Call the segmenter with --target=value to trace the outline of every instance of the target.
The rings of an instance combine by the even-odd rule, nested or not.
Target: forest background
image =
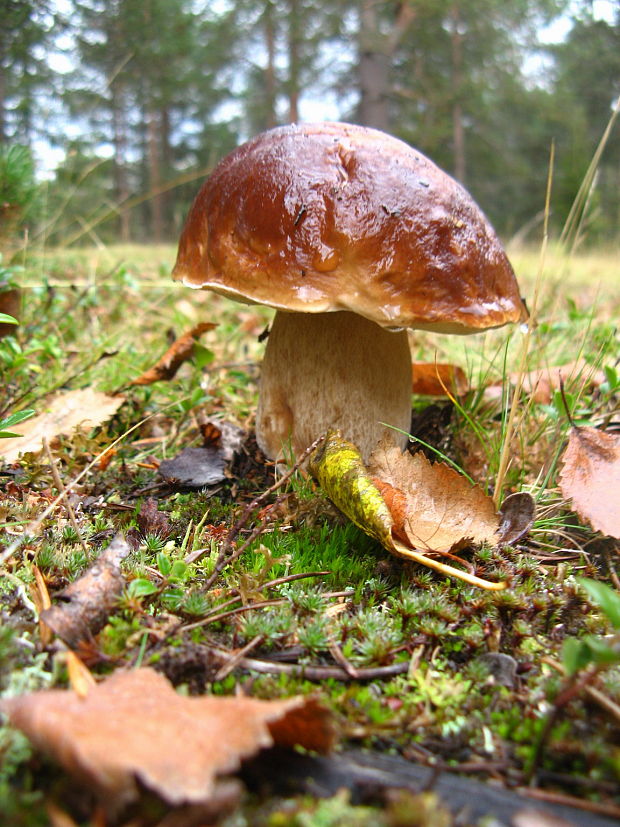
[[[555,143],[551,229],[560,232],[620,93],[620,2],[569,2],[562,0],[402,0],[396,3],[373,0],[106,0],[0,0],[0,153],[20,144],[33,153],[32,177],[47,183],[32,187],[28,224],[31,237],[53,244],[174,241],[199,182],[226,152],[259,131],[290,121],[332,119],[349,120],[383,129],[415,145],[466,185],[505,239],[536,241],[540,234],[551,143]],[[620,243],[620,135],[616,129],[609,137],[586,208],[587,240],[598,245]],[[9,179],[0,180],[0,203],[14,200]]]

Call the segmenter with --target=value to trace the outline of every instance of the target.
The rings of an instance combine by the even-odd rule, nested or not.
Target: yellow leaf
[[[374,483],[364,464],[360,453],[354,444],[344,439],[338,431],[330,431],[323,442],[310,458],[309,468],[331,501],[353,522],[366,533],[375,538],[386,548],[390,547],[393,521],[390,511],[381,493]]]

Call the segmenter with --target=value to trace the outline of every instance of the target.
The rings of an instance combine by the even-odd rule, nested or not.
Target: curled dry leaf
[[[149,385],[159,381],[172,379],[183,363],[191,358],[196,341],[203,333],[216,327],[215,323],[200,323],[177,339],[157,362],[154,366],[129,383],[133,386]]]
[[[461,396],[468,392],[469,384],[465,373],[460,366],[444,363],[416,363],[412,365],[413,382],[412,387],[412,392],[417,395],[440,396],[446,396],[450,395]]]
[[[172,805],[208,802],[214,794],[217,777],[235,772],[243,760],[265,747],[297,745],[320,752],[327,752],[333,746],[334,732],[329,713],[313,698],[301,697],[272,701],[265,701],[244,697],[183,697],[177,693],[163,676],[147,667],[128,672],[117,672],[96,686],[82,699],[71,690],[48,690],[1,701],[0,706],[12,725],[24,732],[37,747],[52,755],[67,770],[93,787],[109,809],[116,809],[138,797],[137,781]]]
[[[60,602],[41,612],[41,620],[71,648],[75,649],[83,642],[88,641],[104,626],[113,610],[125,584],[125,580],[120,569],[120,562],[130,553],[130,547],[123,537],[117,536],[87,571],[79,578],[68,586],[57,598]]]
[[[333,503],[365,532],[376,539],[391,553],[413,560],[448,575],[486,589],[504,589],[505,583],[493,583],[434,559],[429,553],[446,552],[467,542],[496,544],[499,540],[499,520],[490,497],[446,465],[441,463],[432,464],[421,454],[402,454],[398,447],[387,441],[382,443],[372,455],[368,469],[364,464],[358,449],[333,430],[310,458],[309,469]]]
[[[531,528],[535,519],[536,507],[534,498],[526,492],[520,492],[509,495],[503,502],[500,511],[501,521],[498,532],[501,542],[508,544],[514,543],[525,536]]]
[[[620,435],[603,431],[590,427],[573,427],[570,432],[568,444],[562,459],[563,467],[560,477],[560,488],[564,496],[571,501],[573,510],[596,530],[620,540],[620,500],[618,496],[620,489]]]
[[[86,430],[99,426],[113,416],[124,401],[124,397],[118,395],[112,396],[87,388],[59,394],[49,401],[43,412],[11,428],[14,433],[20,434],[21,438],[0,440],[0,458],[13,463],[21,454],[29,452],[38,453],[43,449],[44,438],[51,443],[56,436],[70,434],[79,428]]]

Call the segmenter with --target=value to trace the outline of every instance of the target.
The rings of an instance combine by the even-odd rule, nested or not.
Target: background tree
[[[31,143],[36,118],[37,94],[52,77],[44,59],[46,47],[49,41],[53,19],[44,0],[0,0],[0,144],[10,140],[25,143]]]
[[[60,206],[79,181],[85,193],[83,205],[75,192],[70,200],[76,207],[69,239],[97,235],[104,241],[139,239],[165,240],[175,238],[198,182],[229,149],[263,129],[302,118],[336,117],[385,129],[413,144],[463,181],[502,233],[527,238],[540,224],[551,141],[555,141],[553,226],[561,228],[620,90],[619,6],[615,5],[615,19],[596,20],[588,3],[568,5],[568,0],[369,0],[240,0],[217,4],[178,0],[63,0],[64,29],[54,0],[0,0],[0,140],[30,141],[43,135],[66,151],[67,161],[50,186],[50,199]],[[620,149],[617,129],[611,136],[591,196],[589,217],[600,239],[620,236]],[[549,47],[539,42],[541,27],[559,16],[572,25],[564,42]],[[71,47],[72,73],[53,72],[55,51]],[[62,118],[44,118],[44,110],[56,111],[62,106]]]

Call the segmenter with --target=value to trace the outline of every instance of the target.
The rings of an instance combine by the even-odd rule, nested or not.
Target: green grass
[[[538,519],[530,535],[514,548],[485,549],[468,556],[477,569],[511,580],[507,592],[485,593],[391,557],[333,510],[310,480],[294,476],[277,521],[205,592],[222,537],[248,502],[269,484],[256,467],[247,478],[225,482],[214,496],[155,489],[159,510],[169,517],[169,534],[164,538],[137,533],[137,516],[156,478],[152,463],[200,441],[196,417],[216,414],[251,430],[256,403],[258,367],[263,347],[257,340],[272,314],[268,309],[239,305],[206,292],[194,292],[170,282],[173,247],[141,247],[29,252],[22,262],[23,317],[13,337],[0,341],[0,419],[25,408],[42,410],[49,394],[87,386],[110,392],[126,386],[167,350],[169,330],[179,334],[201,321],[218,322],[201,340],[214,356],[206,367],[187,362],[172,381],[125,390],[126,404],[96,432],[65,435],[52,447],[65,486],[115,440],[121,440],[108,466],[95,463],[76,487],[83,549],[62,505],[34,526],[56,489],[46,458],[28,455],[9,470],[9,484],[0,502],[5,547],[22,539],[0,578],[0,690],[67,684],[56,658],[42,650],[30,592],[36,563],[54,595],[83,572],[116,531],[132,531],[138,542],[124,569],[130,583],[118,610],[97,638],[101,657],[90,664],[96,674],[137,662],[167,665],[169,675],[193,689],[187,670],[195,647],[239,648],[261,635],[255,658],[286,652],[302,665],[332,668],[334,644],[353,668],[374,668],[418,658],[417,670],[369,684],[237,672],[201,689],[228,694],[240,686],[263,698],[317,691],[335,712],[346,743],[435,757],[448,763],[508,756],[511,779],[524,772],[561,680],[548,659],[559,661],[566,637],[609,633],[609,622],[574,580],[577,574],[616,584],[617,547],[580,523],[563,502],[557,486],[558,460],[569,426],[558,397],[544,405],[522,398],[512,440],[506,490],[530,490],[539,505]],[[620,304],[616,254],[599,252],[573,256],[569,262],[551,249],[544,268],[538,327],[533,331],[528,370],[583,359],[593,368],[615,367],[619,356],[616,322]],[[464,368],[473,387],[441,428],[440,450],[486,487],[493,488],[504,431],[501,408],[485,400],[481,388],[515,370],[523,333],[503,330],[464,339],[412,331],[413,358],[453,362]],[[541,784],[572,792],[571,775],[581,777],[583,795],[599,799],[620,774],[614,720],[581,692],[560,715],[544,749]],[[0,739],[0,813],[10,805],[14,824],[43,824],[42,797],[58,779],[49,768],[40,777],[29,747],[5,729]],[[591,387],[582,372],[565,388],[580,419],[598,424],[618,418],[618,387]],[[346,801],[323,805],[297,801],[294,819],[272,823],[315,824],[347,823]],[[482,656],[498,651],[512,655],[522,670],[515,687],[494,684]],[[519,250],[512,256],[524,295],[531,295],[539,264],[537,251]],[[178,632],[168,641],[169,651],[143,644],[146,629],[164,629],[171,615],[194,629]],[[620,702],[620,673],[610,669],[597,685],[616,703]],[[241,607],[238,595],[247,603],[275,601],[267,607],[238,612],[199,627],[195,621]],[[316,571],[330,574],[271,586],[274,579]],[[186,553],[206,547],[204,557],[183,568]],[[248,532],[260,522],[256,513],[247,526]],[[419,411],[431,400],[415,399]]]

